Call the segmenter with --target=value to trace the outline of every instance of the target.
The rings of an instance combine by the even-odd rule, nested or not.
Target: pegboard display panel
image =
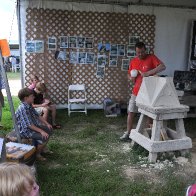
[[[137,35],[139,36],[141,41],[143,41],[146,45],[150,47],[150,51],[152,54],[154,50],[154,46],[155,30],[155,16],[153,15],[135,14],[130,14],[129,17],[129,35]]]
[[[36,9],[27,8],[26,33],[26,40],[44,40],[44,53],[26,53],[25,76],[26,85],[29,85],[30,81],[30,75],[37,74],[41,81],[45,82],[48,89],[48,95],[53,102],[57,104],[63,104],[67,103],[67,89],[69,84],[85,84],[87,88],[87,104],[102,104],[104,98],[108,97],[117,100],[117,101],[126,103],[130,96],[130,90],[128,89],[127,72],[121,70],[122,59],[127,59],[126,55],[118,57],[117,67],[109,67],[109,52],[105,53],[107,57],[107,63],[105,67],[105,73],[104,78],[96,78],[98,47],[98,43],[124,44],[126,47],[129,43],[129,35],[135,35],[140,36],[140,39],[150,46],[153,52],[154,47],[155,15],[130,14],[124,13],[85,12],[62,10]],[[67,48],[66,51],[67,60],[63,61],[55,59],[55,50],[48,50],[48,37],[55,37],[57,40],[57,50],[60,50],[60,36],[74,36],[93,37],[94,42],[92,49],[85,49]],[[88,52],[95,53],[95,64],[69,64],[69,55],[71,51]]]

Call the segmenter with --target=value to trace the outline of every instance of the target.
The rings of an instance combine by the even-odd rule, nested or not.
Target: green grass
[[[21,78],[21,73],[19,72],[14,73],[16,72],[6,72],[8,80],[20,80]]]
[[[1,123],[3,126],[3,128],[6,133],[10,131],[13,127],[13,123],[11,114],[10,109],[10,105],[8,103],[8,99],[5,97],[4,96],[5,106],[3,108],[2,118],[2,122]],[[18,97],[14,97],[14,95],[12,98],[15,110],[18,106],[20,101],[19,101]]]
[[[93,196],[102,195],[122,196],[127,195],[144,195],[177,196],[185,195],[185,190],[189,183],[193,182],[193,176],[187,177],[186,179],[179,176],[176,173],[177,168],[167,168],[163,171],[153,175],[157,178],[159,178],[160,182],[155,182],[143,176],[146,172],[142,176],[138,173],[135,177],[135,179],[129,178],[125,175],[125,168],[137,168],[140,172],[139,157],[145,157],[149,154],[141,147],[135,147],[131,150],[126,151],[122,148],[130,143],[119,142],[119,138],[126,126],[126,113],[116,118],[106,118],[102,110],[88,110],[88,115],[77,113],[71,114],[71,118],[67,116],[67,110],[58,110],[57,117],[57,122],[62,125],[62,129],[54,131],[53,135],[50,139],[48,146],[55,153],[51,155],[46,155],[47,162],[36,162],[38,184],[40,185],[40,191],[42,196],[46,196],[87,195]],[[11,115],[9,113],[9,108],[6,100],[6,105],[3,110],[3,116],[2,123],[4,126],[4,132],[7,133],[12,127]],[[189,125],[196,127],[196,123],[194,123],[194,118],[192,121],[185,119],[185,126]],[[14,97],[14,104],[16,108],[19,103],[18,99]]]

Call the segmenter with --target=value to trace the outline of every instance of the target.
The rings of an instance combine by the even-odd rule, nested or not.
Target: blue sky
[[[18,35],[17,20],[15,6],[16,8],[16,0],[0,0],[0,39],[6,39],[12,43],[17,41],[18,39]],[[13,20],[13,24],[12,26],[12,22]]]

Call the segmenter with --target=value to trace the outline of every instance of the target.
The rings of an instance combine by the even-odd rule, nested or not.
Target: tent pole
[[[18,35],[19,43],[20,58],[20,62],[21,76],[21,85],[23,89],[24,87],[24,75],[23,70],[24,72],[23,65],[23,60],[22,56],[23,58],[22,47],[22,37],[21,33],[22,35],[21,30],[22,32],[21,27],[21,10],[20,6],[21,6],[20,0],[17,0],[17,6],[16,11],[17,15],[18,27],[18,33],[19,37]]]

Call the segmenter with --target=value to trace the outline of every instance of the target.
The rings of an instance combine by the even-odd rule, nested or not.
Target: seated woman
[[[43,118],[47,121],[48,121],[49,111],[51,111],[52,119],[52,123],[53,129],[60,129],[61,127],[60,125],[56,124],[56,105],[51,103],[49,99],[45,99],[44,96],[44,95],[46,92],[46,87],[44,83],[38,82],[35,87],[34,92],[34,97],[35,95],[33,106],[37,112],[41,115],[43,115]]]

